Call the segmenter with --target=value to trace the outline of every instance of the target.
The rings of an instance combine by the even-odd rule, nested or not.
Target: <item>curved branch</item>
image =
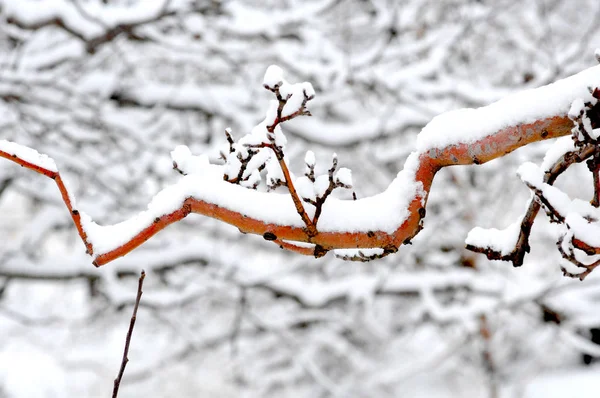
[[[588,86],[600,86],[600,67],[595,67],[552,85],[524,92],[480,109],[452,112],[436,118],[420,133],[417,145],[418,150],[410,155],[403,170],[384,193],[373,197],[352,201],[343,201],[332,198],[325,203],[317,232],[308,231],[287,195],[270,194],[251,190],[223,181],[222,169],[218,166],[209,165],[205,173],[186,176],[178,183],[161,191],[143,213],[115,226],[99,227],[85,214],[83,218],[72,208],[70,196],[57,172],[47,170],[7,153],[0,153],[4,157],[49,177],[54,178],[89,253],[95,257],[94,264],[100,266],[126,254],[167,226],[193,213],[215,218],[235,226],[242,232],[262,235],[286,248],[319,257],[329,250],[343,248],[381,248],[390,253],[397,251],[400,245],[408,243],[422,228],[428,194],[435,175],[441,168],[454,165],[481,164],[502,156],[530,143],[571,134],[572,122],[567,116],[570,104],[575,99],[589,95]],[[314,249],[308,250],[289,244],[281,245],[283,241],[305,242],[315,244]]]

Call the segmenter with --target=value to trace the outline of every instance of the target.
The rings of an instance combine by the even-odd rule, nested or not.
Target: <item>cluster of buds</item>
[[[305,162],[306,166],[304,175],[297,178],[289,171],[284,150],[287,140],[281,128],[281,124],[300,116],[312,116],[306,105],[316,94],[311,84],[306,82],[294,84],[289,83],[285,80],[281,69],[273,65],[267,69],[263,82],[264,88],[273,93],[276,98],[271,101],[264,120],[253,128],[251,132],[238,140],[234,140],[230,130],[226,130],[228,148],[220,153],[225,163],[223,180],[252,189],[274,190],[280,187],[286,187],[293,199],[297,210],[304,221],[311,237],[317,233],[316,226],[326,200],[337,188],[352,189],[352,172],[346,168],[338,168],[337,155],[333,154],[332,163],[326,174],[317,176],[315,170],[316,162],[314,153],[310,151],[306,153]],[[354,191],[351,196],[356,199]]]

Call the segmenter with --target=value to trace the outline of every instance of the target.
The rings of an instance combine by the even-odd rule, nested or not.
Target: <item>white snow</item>
[[[329,187],[329,176],[327,175],[321,175],[317,177],[316,177],[314,185],[315,194],[319,197],[322,197],[325,193],[326,191]]]
[[[314,152],[309,150],[309,151],[306,152],[305,158],[305,162],[307,166],[313,166],[316,164],[316,160]]]
[[[578,117],[584,112],[585,108],[584,101],[580,98],[576,98],[572,103],[568,113],[569,118],[574,119]]]
[[[192,155],[188,147],[183,145],[178,145],[171,153],[171,157],[179,169],[186,174],[199,173],[203,171],[209,164],[208,156],[204,154],[197,156]]]
[[[445,113],[435,117],[431,122],[424,127],[417,139],[417,149],[422,152],[435,148],[441,148],[462,143],[472,143],[503,129],[510,126],[531,123],[538,120],[559,115],[566,115],[571,108],[573,101],[582,98],[592,98],[588,88],[600,86],[600,65],[583,71],[577,74],[549,85],[510,95],[490,105],[476,109],[461,109]]]
[[[304,176],[301,176],[294,181],[294,185],[300,197],[312,200],[316,200],[314,185],[312,181],[308,178]]]
[[[54,160],[45,154],[41,154],[37,151],[31,148],[6,140],[0,140],[0,150],[12,156],[15,156],[25,161],[52,172],[58,172],[58,170]]]
[[[574,142],[571,136],[565,136],[557,139],[555,141],[551,148],[547,150],[542,163],[541,168],[544,172],[549,170],[563,155],[567,153],[575,150]]]
[[[270,65],[266,71],[263,80],[263,86],[272,90],[274,90],[278,86],[281,96],[286,102],[282,111],[282,117],[288,116],[298,111],[301,107],[305,97],[310,100],[315,96],[315,92],[311,83],[307,82],[292,84],[288,83],[283,77],[283,71],[278,65]]]
[[[578,239],[593,247],[600,247],[600,225],[596,222],[592,223],[583,218],[581,215],[575,212],[571,212],[565,217],[565,222],[570,228],[573,235]]]
[[[307,82],[301,83],[291,84],[284,81],[280,88],[280,92],[283,98],[287,98],[287,101],[282,111],[282,115],[283,117],[291,115],[301,109],[304,98],[310,99],[315,96],[314,90],[311,84]]]
[[[535,164],[531,162],[524,162],[517,170],[517,174],[521,179],[522,181],[530,184],[535,187],[539,187],[543,182],[543,178],[544,174],[542,170]]]
[[[336,172],[336,173],[335,177],[336,181],[343,185],[347,187],[352,187],[353,183],[352,177],[352,173],[350,169],[343,167]]]
[[[283,70],[279,66],[275,65],[270,65],[267,69],[264,76],[263,81],[263,85],[271,89],[273,89],[277,86],[281,85],[284,81],[283,76]]]
[[[414,179],[421,153],[428,148],[472,141],[494,132],[506,126],[535,120],[543,117],[566,113],[575,98],[589,96],[588,86],[600,81],[600,67],[596,67],[549,86],[515,95],[484,108],[459,110],[438,117],[425,127],[419,136],[417,145],[418,151],[410,154],[403,169],[385,191],[377,195],[354,201],[330,198],[323,204],[323,212],[319,221],[319,230],[324,232],[343,231],[352,232],[381,231],[392,233],[409,217],[408,206],[415,197],[425,198],[422,185]],[[237,153],[247,156],[247,146],[270,142],[266,126],[274,120],[278,103],[272,101],[263,121],[234,145],[235,153],[229,154],[226,166],[210,165],[206,157],[192,155],[187,147],[179,146],[172,153],[172,158],[186,174],[178,183],[166,188],[154,197],[147,209],[127,221],[112,226],[100,226],[82,211],[82,222],[96,255],[108,252],[128,241],[147,227],[157,218],[179,209],[185,199],[190,197],[234,211],[248,217],[277,225],[304,226],[288,193],[278,194],[251,190],[223,181],[223,174],[236,175],[240,166]],[[494,247],[504,253],[513,249],[518,225],[514,224],[502,231],[474,229],[466,240],[480,246]],[[297,110],[306,95],[313,96],[312,86],[303,83],[291,84],[284,81],[280,67],[271,66],[265,75],[264,84],[271,86],[282,81],[282,94],[288,96],[289,112]],[[525,164],[519,170],[522,179],[544,191],[561,210],[570,210],[571,202],[568,197],[553,187],[543,184],[543,171],[533,164]],[[302,196],[311,198],[323,195],[329,184],[328,175],[317,177],[314,186],[301,178],[296,180]],[[258,167],[259,159],[267,162],[267,180],[282,176],[277,163],[272,157],[260,156],[254,166],[244,175],[252,177],[245,185],[250,186],[258,181],[259,175],[253,167]],[[31,150],[4,141],[0,144],[6,149],[15,149],[24,156],[55,170],[56,166],[50,159]],[[351,185],[353,179],[349,169],[341,168],[334,177],[345,185]],[[285,138],[279,126],[275,131],[275,139],[278,145],[285,146]],[[314,154],[306,153],[305,160],[307,164],[314,164]]]
[[[284,180],[284,176],[278,161],[275,157],[271,157],[267,162],[265,168],[267,172],[266,177],[267,182],[273,181]]]
[[[524,398],[562,398],[567,397],[590,398],[596,398],[600,389],[600,375],[598,366],[587,369],[562,369],[547,373],[542,376],[537,377],[528,384],[523,394]]]
[[[80,211],[82,224],[97,256],[115,249],[131,239],[154,222],[156,218],[177,211],[186,199],[190,197],[234,211],[249,217],[278,225],[288,225],[296,227],[304,227],[303,223],[296,211],[292,200],[288,193],[280,194],[255,191],[223,181],[223,166],[207,165],[201,172],[184,176],[175,184],[166,188],[154,197],[146,210],[127,220],[114,225],[101,226],[96,223],[85,213]],[[323,206],[323,212],[319,221],[319,230],[324,232],[335,231],[360,231],[381,230],[390,233],[399,227],[409,214],[408,205],[417,194],[423,195],[421,184],[414,180],[416,161],[416,154],[411,154],[404,170],[400,172],[387,190],[380,194],[367,198],[354,201],[342,200],[330,197]],[[185,149],[181,148],[175,151],[175,157],[186,159],[190,157]],[[328,176],[324,175],[323,183],[316,183],[318,193],[328,181]]]
[[[522,180],[542,193],[544,197],[555,210],[565,219],[565,223],[570,229],[569,233],[593,247],[600,247],[600,227],[597,221],[593,223],[587,220],[600,220],[600,212],[588,202],[580,199],[571,200],[567,194],[556,187],[543,182],[543,173],[540,168],[528,161],[519,167],[518,173]]]
[[[480,227],[476,227],[471,230],[466,238],[465,243],[476,247],[485,248],[489,248],[500,253],[502,255],[509,255],[514,249],[517,243],[520,230],[520,220],[511,224],[507,228],[500,230],[495,228],[485,229]]]

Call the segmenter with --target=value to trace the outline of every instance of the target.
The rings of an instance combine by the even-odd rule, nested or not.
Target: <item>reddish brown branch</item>
[[[119,387],[127,364],[129,360],[128,355],[131,339],[137,316],[137,313],[142,295],[143,293],[142,289],[144,280],[146,275],[144,270],[142,270],[138,282],[137,294],[129,327],[126,337],[125,345],[121,364],[119,372],[117,376],[114,381],[114,384],[112,398],[116,398],[118,394]]]
[[[425,214],[421,195],[416,195],[410,203],[408,217],[392,234],[381,231],[349,232],[345,231],[333,232],[320,232],[310,237],[305,228],[267,223],[216,205],[192,198],[186,199],[186,204],[191,206],[191,212],[215,218],[236,226],[243,232],[262,235],[273,234],[278,240],[310,242],[316,245],[312,253],[304,248],[293,251],[314,255],[337,248],[382,248],[391,253],[401,245],[410,241],[421,229],[421,221]],[[416,180],[422,183],[424,192],[428,193],[435,174],[443,167],[452,165],[482,163],[504,155],[524,145],[545,139],[554,138],[570,134],[572,123],[567,117],[557,116],[528,124],[509,127],[469,145],[465,144],[453,145],[445,149],[429,151],[420,155],[420,163],[416,173]],[[102,265],[129,252],[167,225],[182,218],[184,214],[176,212],[160,218],[156,224],[147,228],[123,246],[108,253],[100,255],[96,260],[97,265]]]
[[[556,116],[531,123],[508,127],[473,143],[452,145],[442,149],[434,149],[420,155],[415,180],[421,183],[425,197],[417,193],[408,206],[409,217],[392,233],[381,231],[340,231],[332,232],[310,231],[305,227],[300,227],[268,223],[222,207],[216,204],[193,198],[186,199],[181,208],[169,214],[156,218],[152,224],[148,226],[120,247],[106,253],[97,253],[94,265],[100,266],[128,253],[167,226],[182,219],[191,212],[218,219],[235,226],[242,232],[256,234],[263,236],[267,233],[274,234],[279,240],[306,242],[315,244],[313,251],[298,248],[293,250],[319,257],[330,250],[338,248],[382,248],[389,252],[395,252],[399,246],[410,241],[422,229],[422,220],[425,215],[424,203],[435,175],[441,168],[454,165],[480,164],[502,156],[530,143],[571,134],[572,122],[565,116]],[[82,229],[79,214],[71,205],[68,193],[57,172],[49,171],[15,157],[10,154],[0,152],[0,156],[4,157],[55,180],[89,253],[93,253],[93,249]],[[291,182],[288,168],[282,161],[284,176]],[[292,184],[289,192],[295,192],[295,203],[300,200]]]
[[[308,236],[315,236],[317,232],[315,225],[311,220],[305,210],[299,195],[292,181],[291,175],[288,168],[284,158],[282,154],[280,156],[278,153],[279,151],[274,149],[275,152],[284,177],[285,182],[294,203],[296,209],[298,213],[301,217],[306,226]]]
[[[73,205],[70,198],[69,193],[59,173],[55,171],[49,170],[32,163],[26,161],[13,154],[2,151],[0,151],[0,156],[10,160],[24,167],[46,176],[54,180],[60,192],[64,202],[71,216],[80,236],[86,247],[86,252],[91,255],[93,254],[93,249],[91,243],[87,240],[87,236],[81,224],[81,217],[79,211],[73,208]]]
[[[298,214],[299,214],[306,227],[308,238],[313,237],[318,233],[316,227],[316,222],[313,222],[307,214],[301,199],[295,188],[285,160],[282,148],[276,144],[275,133],[277,126],[296,117],[305,115],[310,116],[310,114],[306,109],[306,104],[311,98],[304,93],[304,98],[302,103],[298,110],[291,114],[284,117],[282,113],[287,102],[288,98],[283,98],[278,87],[272,88],[265,86],[269,91],[273,91],[278,101],[277,115],[272,124],[267,126],[268,136],[271,143],[271,148],[276,156],[286,184],[291,196]]]

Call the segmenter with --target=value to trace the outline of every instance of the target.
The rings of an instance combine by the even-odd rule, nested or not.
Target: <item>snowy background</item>
[[[124,258],[95,270],[52,181],[7,161],[0,161],[0,397],[109,397],[119,365],[140,269],[148,273],[120,397],[597,397],[600,385],[600,314],[600,275],[593,274],[583,282],[563,278],[555,245],[556,228],[540,215],[532,231],[531,252],[520,269],[464,250],[465,237],[474,226],[505,228],[524,211],[530,192],[515,174],[525,160],[540,163],[551,141],[529,146],[483,166],[446,168],[437,175],[429,200],[424,230],[397,254],[369,263],[346,263],[330,255],[318,260],[284,252],[260,236],[243,235],[229,225],[194,214],[167,229]],[[594,49],[600,46],[600,3],[596,0],[479,1],[471,0],[169,0],[0,0],[0,138],[29,145],[53,157],[87,213],[100,223],[116,223],[144,209],[157,190],[181,178],[172,168],[170,152],[180,144],[217,162],[227,127],[239,138],[262,120],[271,96],[261,85],[266,68],[273,63],[283,68],[289,81],[311,81],[317,96],[309,105],[313,118],[299,118],[283,126],[289,140],[285,151],[293,169],[302,170],[305,151],[313,150],[324,171],[334,151],[343,167],[351,167],[358,198],[379,193],[391,183],[415,145],[417,132],[436,115],[456,108],[483,106],[522,89],[541,86],[594,65]],[[583,164],[566,172],[556,184],[573,197],[589,200],[592,194],[591,175]]]

